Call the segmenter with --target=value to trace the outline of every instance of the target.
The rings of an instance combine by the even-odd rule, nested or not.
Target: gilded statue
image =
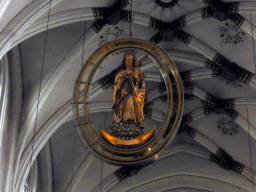
[[[145,96],[145,82],[144,80],[145,76],[143,72],[140,68],[141,64],[140,61],[135,61],[135,55],[131,52],[127,52],[124,59],[126,69],[119,72],[115,77],[113,100],[114,122],[112,126],[112,133],[117,137],[121,139],[134,139],[143,133],[142,129],[144,128],[144,116],[143,111]]]

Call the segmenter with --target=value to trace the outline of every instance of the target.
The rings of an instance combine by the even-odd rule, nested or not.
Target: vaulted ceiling
[[[6,116],[6,120],[0,119],[1,133],[2,162],[6,162],[2,176],[1,191],[77,191],[137,191],[255,191],[256,173],[256,122],[255,118],[256,110],[255,42],[256,38],[256,1],[182,0],[138,0],[133,2],[126,0],[56,0],[52,1],[46,0],[24,1],[10,0],[0,3],[1,24],[0,22],[1,90],[0,107],[2,107],[1,117]],[[165,51],[176,66],[180,74],[184,90],[184,112],[178,131],[172,142],[156,155],[151,163],[126,166],[112,165],[95,155],[78,130],[74,121],[73,98],[77,79],[86,62],[95,51],[106,44],[118,39],[129,38],[132,31],[132,38],[150,41],[154,43]],[[94,77],[94,82],[90,97],[91,116],[96,125],[109,125],[113,121],[112,102],[112,89],[106,77],[123,62],[123,54],[117,54],[105,61]],[[147,90],[146,95],[148,102],[145,108],[147,114],[145,121],[146,125],[160,125],[165,112],[166,95],[159,71],[152,67],[148,58],[144,56],[140,58],[146,77]]]

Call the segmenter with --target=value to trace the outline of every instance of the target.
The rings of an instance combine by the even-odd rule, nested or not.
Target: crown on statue
[[[125,53],[125,57],[128,55],[132,55],[134,59],[135,57],[135,53],[130,50],[129,51]]]

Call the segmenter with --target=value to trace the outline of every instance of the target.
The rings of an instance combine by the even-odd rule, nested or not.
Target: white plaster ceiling
[[[38,165],[44,166],[50,162],[44,162],[44,153],[40,152],[43,146],[50,143],[50,148],[52,173],[52,191],[98,191],[95,189],[108,185],[104,183],[100,186],[100,181],[106,181],[114,178],[113,173],[121,167],[103,162],[91,152],[88,147],[76,132],[72,110],[72,99],[76,81],[84,63],[102,45],[101,36],[105,36],[108,42],[116,39],[128,37],[130,32],[130,22],[121,21],[116,25],[105,25],[98,34],[90,28],[96,19],[85,14],[91,8],[111,6],[116,0],[97,1],[87,0],[61,0],[57,5],[53,4],[50,10],[50,20],[57,25],[51,25],[46,37],[45,29],[40,29],[38,24],[46,28],[48,13],[46,9],[39,18],[29,24],[27,30],[18,35],[12,43],[18,42],[21,59],[23,96],[22,112],[20,121],[17,162],[17,172],[25,170],[22,166],[29,162],[28,154],[32,144],[36,146],[36,154],[39,153]],[[215,163],[209,160],[211,152],[206,144],[198,142],[181,132],[166,149],[166,154],[141,170],[136,174],[121,181],[113,180],[114,184],[110,185],[109,191],[227,191],[252,191],[251,181],[243,175],[230,170],[225,170]],[[225,151],[235,160],[244,165],[249,169],[256,171],[256,135],[256,130],[249,136],[246,130],[254,130],[256,125],[255,114],[256,102],[246,105],[247,98],[256,101],[256,88],[237,82],[228,84],[223,78],[201,78],[190,81],[203,90],[221,99],[238,98],[244,98],[244,105],[235,107],[240,116],[249,121],[251,125],[238,126],[237,133],[232,135],[224,134],[218,126],[218,121],[224,120],[233,122],[226,114],[210,114],[190,123],[189,125]],[[219,21],[212,17],[194,23],[181,29],[196,38],[206,45],[255,75],[255,66],[252,34],[239,29],[243,32],[242,41],[238,43],[225,43],[218,28],[233,25],[232,21]],[[164,9],[157,7],[151,12],[155,5],[155,1],[151,0],[134,1],[134,12],[140,14],[143,23],[143,17],[150,17],[167,22],[171,22],[180,17],[199,9],[209,6],[201,1],[179,0],[179,4],[170,9]],[[167,52],[173,50],[184,54],[184,59],[190,53],[196,58],[206,59],[199,50],[193,49],[176,38],[172,41],[168,42],[161,41],[158,45]],[[148,40],[157,34],[158,30],[137,24],[133,24],[133,38]],[[170,54],[179,71],[195,70],[202,67],[194,64],[193,58],[188,62]],[[185,101],[184,115],[202,108],[204,104],[198,99],[191,101]],[[107,124],[111,123],[112,111],[94,113],[93,118],[102,122],[105,114],[107,118]],[[244,17],[250,22],[250,13],[252,14],[252,23],[256,23],[256,2],[251,0],[253,12],[241,12]],[[93,101],[111,101],[111,89],[102,92]],[[44,191],[43,184],[48,185],[43,179],[44,171],[40,168],[38,191]],[[16,12],[27,5],[25,1],[18,5],[12,1],[9,8],[14,7]],[[121,64],[123,58],[119,56],[107,61]],[[36,99],[41,86],[40,105],[36,105]],[[99,72],[97,79],[101,78],[106,72],[103,65],[103,72]],[[151,108],[161,110],[165,102]],[[159,83],[147,81],[151,88]],[[150,124],[160,124],[151,119],[147,119]],[[10,18],[15,14],[10,12],[4,16]],[[21,181],[25,180],[22,175],[16,177]],[[34,31],[27,37],[21,35],[28,34],[29,30]],[[37,107],[38,112],[36,128],[35,123]],[[116,65],[110,66],[107,71],[114,69]],[[35,132],[36,136],[35,142],[31,142]],[[124,10],[130,10],[130,4]],[[157,72],[151,69],[146,72]],[[81,17],[74,19],[80,13]],[[120,36],[113,36],[118,32]],[[42,79],[40,86],[40,79],[42,72]],[[85,44],[82,43],[85,35]],[[7,23],[1,23],[1,27]],[[122,31],[116,30],[116,26]],[[231,34],[230,30],[227,34]]]

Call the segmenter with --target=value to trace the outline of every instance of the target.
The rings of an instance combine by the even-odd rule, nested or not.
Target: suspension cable
[[[30,157],[30,171],[32,167],[32,163],[34,152],[35,138],[37,123],[38,119],[39,107],[41,91],[42,84],[43,72],[45,62],[46,48],[48,34],[49,24],[50,12],[52,0],[50,0],[49,5],[48,11],[47,24],[45,35],[44,44],[43,57],[41,67],[40,76],[39,85],[38,96],[37,101],[38,99],[36,111],[36,116],[34,128],[32,140],[31,159]]]

